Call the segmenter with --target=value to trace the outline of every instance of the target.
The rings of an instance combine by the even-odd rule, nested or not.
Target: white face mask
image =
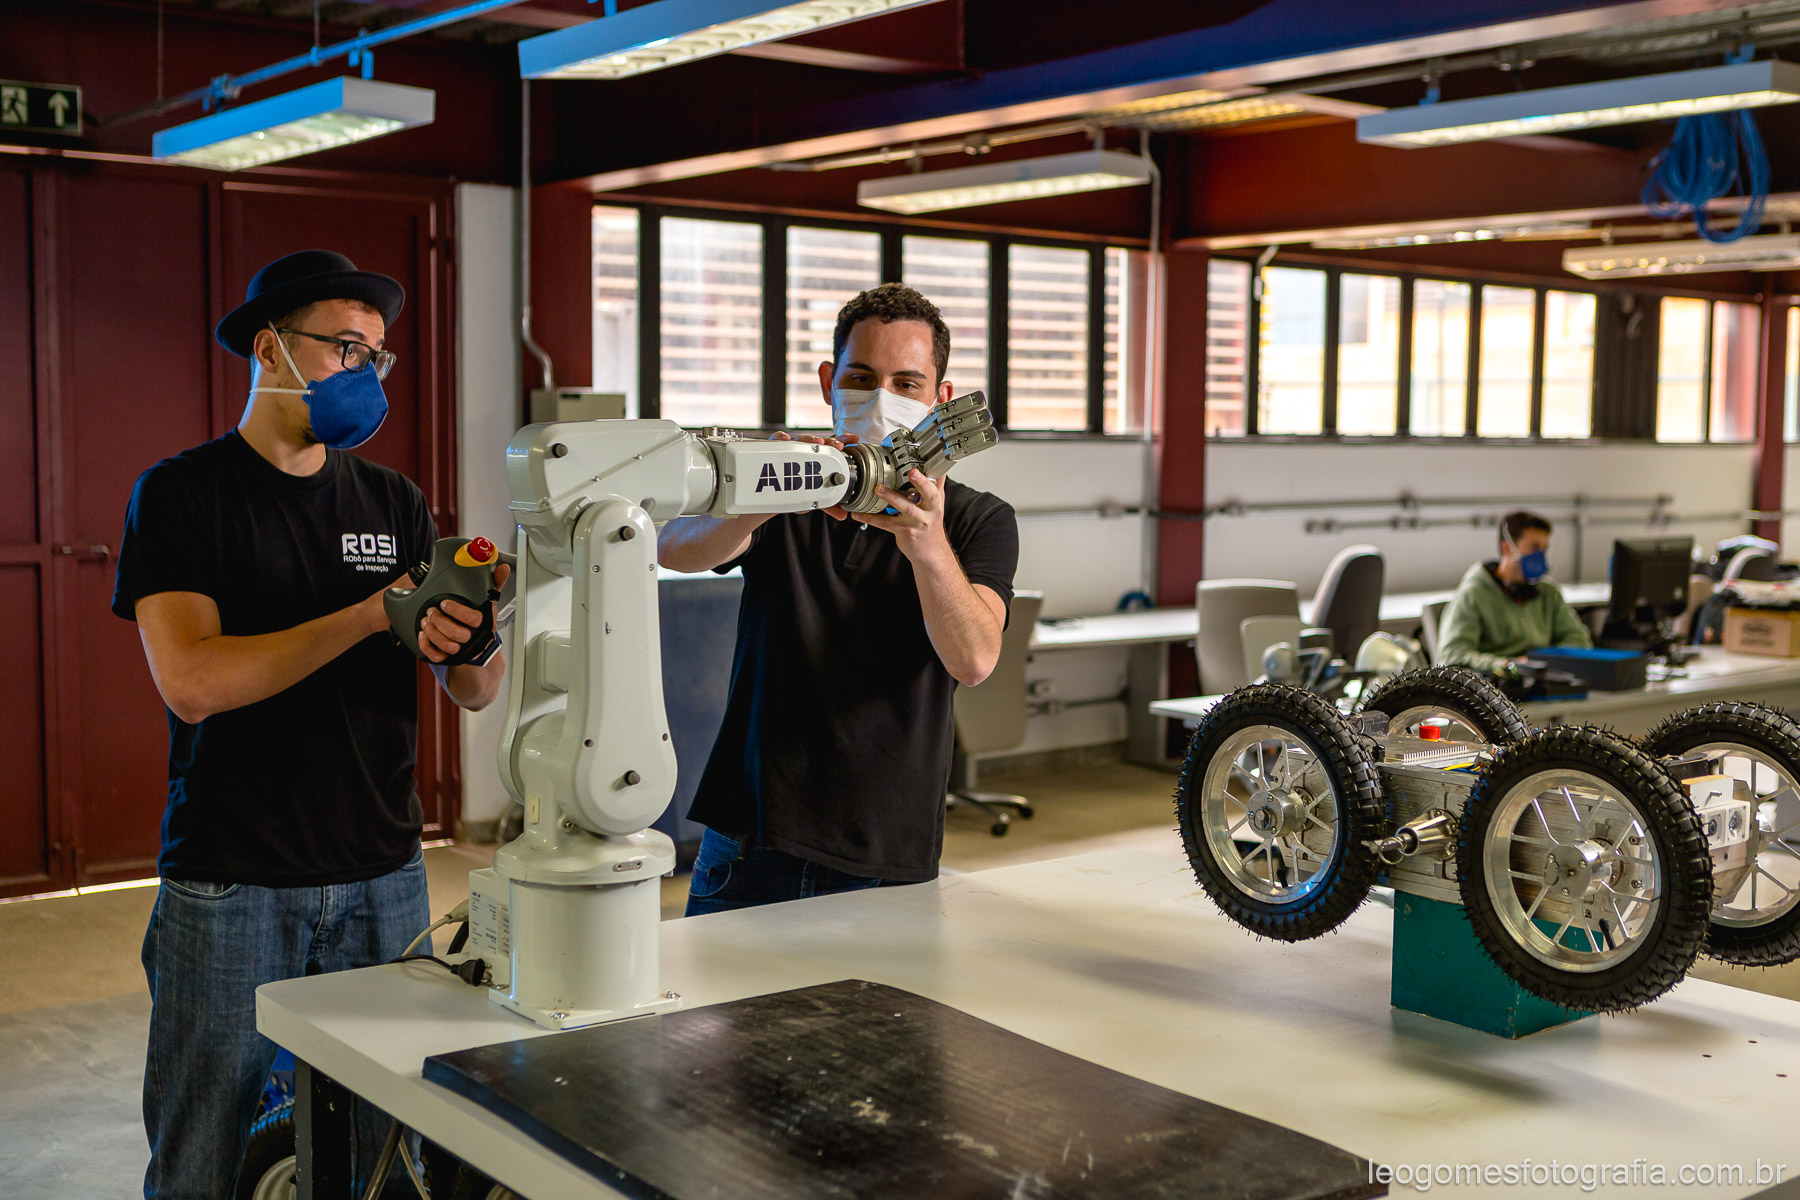
[[[928,415],[932,406],[919,401],[899,396],[884,389],[867,390],[840,388],[834,391],[833,402],[836,423],[835,432],[840,436],[854,433],[862,443],[881,444],[897,429],[912,430]]]

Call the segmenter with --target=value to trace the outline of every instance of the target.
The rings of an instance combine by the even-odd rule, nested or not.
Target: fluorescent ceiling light
[[[1156,132],[1176,132],[1243,124],[1303,113],[1334,116],[1349,119],[1383,111],[1376,106],[1295,92],[1289,92],[1236,98],[1147,114],[1140,124]]]
[[[1746,237],[1729,243],[1694,240],[1602,246],[1565,250],[1563,257],[1563,269],[1589,279],[1604,279],[1743,270],[1779,270],[1800,267],[1800,235],[1777,234]]]
[[[1325,238],[1311,242],[1316,249],[1356,250],[1486,241],[1491,240],[1520,240],[1556,235],[1575,235],[1589,230],[1588,223],[1583,221],[1550,221],[1515,225],[1473,225],[1467,228],[1439,229],[1413,233],[1358,237]]]
[[[156,159],[231,171],[295,157],[373,138],[405,128],[433,122],[435,94],[432,90],[344,77],[222,111],[196,121],[155,132],[152,151]]]
[[[911,214],[1139,185],[1149,182],[1151,171],[1145,159],[1114,151],[1090,150],[1075,153],[867,180],[858,184],[858,203],[907,215]]]
[[[1407,148],[1425,147],[1499,138],[1540,135],[1800,101],[1800,66],[1774,60],[1737,64],[1430,104],[1362,116],[1357,123],[1358,141]]]
[[[660,0],[622,12],[519,42],[520,72],[524,78],[618,79],[910,7],[930,0],[809,0],[771,7],[771,0]]]

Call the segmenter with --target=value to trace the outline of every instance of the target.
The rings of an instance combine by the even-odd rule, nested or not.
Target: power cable
[[[1756,231],[1762,225],[1770,179],[1770,169],[1766,148],[1751,113],[1743,109],[1689,116],[1678,119],[1671,144],[1654,158],[1640,198],[1652,216],[1675,219],[1691,214],[1700,237],[1715,243],[1730,243]],[[1735,224],[1728,228],[1713,225],[1706,214],[1709,201],[1730,195],[1741,195],[1747,200]],[[1747,54],[1734,54],[1730,61],[1748,61]]]

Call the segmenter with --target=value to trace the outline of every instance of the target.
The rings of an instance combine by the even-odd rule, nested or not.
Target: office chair
[[[1440,650],[1440,631],[1443,615],[1450,603],[1447,599],[1425,603],[1422,607],[1421,616],[1421,641],[1424,647],[1429,661],[1434,665],[1441,665]]]
[[[1275,616],[1248,617],[1240,623],[1240,637],[1244,658],[1244,669],[1248,680],[1255,680],[1264,674],[1263,659],[1268,648],[1278,643],[1286,642],[1298,650],[1304,625],[1299,617]]]
[[[1019,795],[976,791],[978,756],[1014,749],[1025,740],[1028,698],[1026,676],[1029,648],[1043,600],[1042,592],[1021,591],[1014,594],[997,664],[988,678],[974,687],[957,687],[953,702],[955,741],[951,787],[946,796],[946,810],[965,806],[978,810],[993,821],[989,831],[996,837],[1005,835],[1013,813],[1026,820],[1034,814],[1028,799]]]
[[[1681,643],[1698,642],[1696,618],[1713,594],[1714,584],[1709,575],[1691,574],[1688,581],[1687,606],[1682,615],[1675,620],[1672,626],[1672,636]]]
[[[1334,650],[1339,657],[1354,659],[1363,641],[1379,627],[1379,610],[1384,580],[1384,559],[1376,546],[1364,544],[1345,548],[1336,555],[1328,566],[1318,588],[1311,617],[1311,626],[1332,629]]]
[[[1728,586],[1740,579],[1750,581],[1765,582],[1773,580],[1776,560],[1773,556],[1757,547],[1747,547],[1737,551],[1727,565],[1720,582],[1720,587]]]
[[[1221,579],[1199,581],[1196,590],[1198,629],[1195,648],[1200,690],[1207,694],[1223,693],[1248,684],[1253,676],[1247,675],[1241,625],[1246,618],[1264,616],[1299,617],[1297,586],[1290,582],[1262,579]]]

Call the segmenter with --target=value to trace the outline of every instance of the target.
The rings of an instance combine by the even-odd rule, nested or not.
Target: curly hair
[[[838,315],[833,337],[833,362],[841,361],[852,329],[861,321],[873,319],[886,323],[906,320],[923,322],[931,330],[933,345],[933,359],[937,374],[937,382],[941,383],[947,372],[950,347],[950,335],[937,307],[915,290],[901,283],[887,283],[862,292],[844,305]]]

